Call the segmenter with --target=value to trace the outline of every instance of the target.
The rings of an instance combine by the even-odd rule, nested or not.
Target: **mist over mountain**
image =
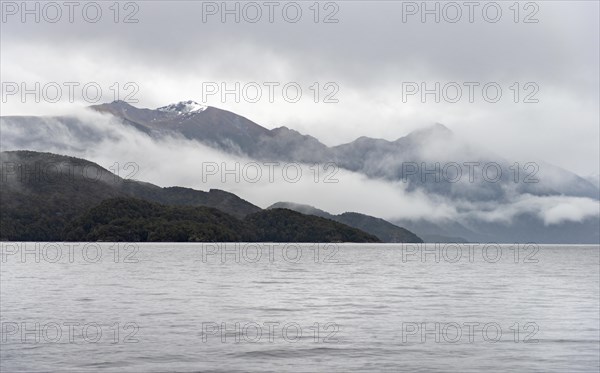
[[[427,240],[442,238],[473,241],[524,242],[598,242],[599,206],[599,188],[591,182],[571,172],[538,160],[515,160],[485,151],[485,143],[475,145],[467,142],[442,124],[416,131],[393,141],[361,137],[350,143],[328,147],[315,138],[285,127],[268,129],[235,113],[186,101],[153,109],[139,109],[120,100],[111,103],[93,106],[90,112],[60,117],[1,117],[0,124],[3,134],[0,145],[5,149],[26,149],[61,152],[99,161],[107,158],[104,148],[140,163],[153,161],[157,176],[167,166],[174,183],[194,187],[201,170],[197,164],[206,161],[219,162],[232,160],[294,162],[302,164],[334,164],[343,178],[337,186],[325,186],[311,183],[261,185],[262,191],[255,185],[236,182],[225,188],[255,200],[259,197],[264,208],[280,200],[325,207],[330,211],[352,211],[382,218],[410,229]]]
[[[310,163],[321,163],[334,162],[344,169],[362,173],[370,177],[406,181],[411,188],[424,187],[429,192],[475,200],[501,199],[515,187],[518,193],[529,193],[535,195],[567,195],[598,198],[598,188],[591,182],[570,172],[548,164],[528,160],[515,167],[514,162],[491,153],[464,141],[443,125],[438,123],[428,128],[416,131],[394,141],[362,137],[350,143],[331,147],[327,147],[315,138],[284,127],[269,130],[237,114],[211,107],[193,113],[166,112],[160,108],[156,110],[138,109],[124,102],[117,101],[110,104],[94,106],[95,110],[110,113],[123,119],[137,128],[141,127],[155,136],[176,133],[228,152],[239,153],[258,160]],[[486,178],[496,180],[496,164],[501,174],[498,182],[489,182]],[[473,181],[468,178],[472,171]],[[464,163],[472,163],[470,168]]]
[[[115,101],[108,104],[92,106],[93,110],[103,113],[109,113],[128,125],[155,138],[163,138],[169,136],[182,136],[229,153],[246,156],[256,160],[310,163],[322,163],[333,162],[342,168],[364,174],[369,177],[406,182],[409,188],[424,187],[428,192],[471,200],[498,200],[513,192],[537,195],[565,195],[598,198],[598,187],[588,180],[558,167],[532,160],[518,162],[501,157],[464,141],[443,125],[438,123],[428,128],[416,131],[394,141],[361,137],[350,143],[328,147],[315,138],[284,127],[269,130],[240,115],[213,107],[206,107],[189,100],[156,109],[139,109],[123,101]],[[51,146],[59,145],[47,131],[52,131],[52,121],[59,121],[73,138],[92,143],[100,139],[101,134],[86,131],[76,117],[2,117],[3,124],[9,135],[4,146],[24,147],[34,141]],[[35,126],[39,135],[10,137],[15,126],[23,128]],[[187,110],[184,105],[189,105],[201,109]],[[179,105],[183,110],[165,109]]]

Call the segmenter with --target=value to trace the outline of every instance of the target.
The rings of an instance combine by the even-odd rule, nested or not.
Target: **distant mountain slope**
[[[547,225],[537,216],[530,214],[522,214],[514,217],[510,222],[500,223],[474,219],[464,222],[458,223],[454,221],[446,222],[442,221],[435,223],[423,220],[416,221],[400,220],[393,222],[400,224],[417,233],[427,242],[468,242],[482,242],[488,242],[512,244],[517,243],[558,244],[600,244],[600,220],[597,216],[580,222],[574,221],[563,222],[559,225]]]
[[[412,232],[406,229],[397,226],[383,219],[353,212],[346,212],[338,216],[337,221],[370,233],[378,237],[384,242],[397,243],[395,242],[412,243],[423,243],[422,239]]]
[[[287,202],[278,202],[267,208],[269,209],[280,208],[285,208],[307,214],[318,216],[339,222],[359,229],[375,236],[383,242],[396,243],[396,242],[415,243],[420,243],[424,241],[421,238],[408,230],[395,225],[382,219],[354,212],[348,212],[338,215],[333,215],[321,210],[315,208],[311,206],[298,204]]]
[[[457,243],[480,242],[473,238],[476,234],[456,221],[441,223],[437,222],[437,223],[425,220],[412,220],[404,219],[402,220],[394,220],[393,223],[405,227],[416,234],[428,243]],[[464,238],[469,236],[469,239]]]
[[[381,242],[378,238],[360,230],[335,221],[320,217],[302,214],[298,212],[287,209],[276,208],[262,211],[248,216],[244,219],[255,227],[260,241],[267,242],[377,242]]]
[[[276,210],[264,211],[231,193],[218,190],[204,192],[180,187],[162,188],[152,184],[124,180],[96,164],[82,159],[53,154],[28,151],[0,152],[2,171],[0,183],[0,240],[21,241],[60,241],[65,240],[88,241],[247,241],[302,242],[380,242],[377,238],[355,228],[336,222],[287,210]]]

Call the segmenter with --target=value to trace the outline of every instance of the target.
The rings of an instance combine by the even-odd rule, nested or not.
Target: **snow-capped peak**
[[[158,108],[157,110],[164,112],[169,112],[174,113],[178,115],[194,113],[201,112],[207,109],[208,107],[191,100],[188,100]]]

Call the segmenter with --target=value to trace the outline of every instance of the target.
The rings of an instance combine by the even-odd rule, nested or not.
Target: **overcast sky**
[[[274,2],[272,23],[269,19],[269,7],[259,0],[262,16],[257,18],[256,7],[239,3],[240,23],[230,13],[223,24],[221,2],[159,1],[121,3],[117,15],[112,1],[98,3],[103,15],[96,17],[94,5],[86,8],[88,23],[82,15],[83,3],[73,9],[73,23],[69,22],[69,9],[58,2],[63,15],[54,24],[47,21],[56,18],[56,9],[40,4],[40,23],[30,13],[23,22],[20,2],[2,2],[1,47],[2,115],[39,115],[69,112],[67,81],[81,84],[74,88],[75,105],[88,105],[81,92],[82,85],[95,81],[104,93],[100,101],[112,101],[117,82],[121,99],[133,91],[131,82],[140,89],[131,98],[140,100],[136,106],[153,108],[188,99],[231,110],[269,128],[284,125],[312,135],[330,146],[345,143],[363,135],[393,140],[421,127],[440,122],[468,139],[498,153],[523,162],[545,160],[585,176],[598,173],[600,153],[599,83],[599,3],[595,1],[522,2],[515,8],[513,2],[477,2],[472,9],[458,2],[462,16],[458,19],[456,6],[440,2],[440,23],[430,13],[423,24],[421,3],[382,1],[321,2],[317,8],[313,2]],[[62,101],[36,103],[33,95],[8,95],[8,90],[22,83],[33,89],[35,82],[62,84]],[[247,86],[248,99],[256,97],[252,82],[262,87],[262,98],[257,102],[216,94],[203,97],[203,87],[225,84],[232,89],[236,81]],[[424,84],[432,90],[437,82],[448,87],[438,104],[431,93],[423,104],[420,93],[403,97],[403,90]],[[281,86],[295,82],[303,91],[298,103],[286,102]],[[269,102],[268,81],[280,84],[274,87],[273,103]],[[462,97],[455,103],[450,102],[456,95],[455,85],[462,86]],[[502,88],[502,96],[493,104],[495,87]],[[464,83],[473,84],[473,102],[469,102],[469,87]],[[486,97],[481,88],[488,83],[490,88]],[[138,23],[124,23],[126,15]],[[296,96],[292,85],[287,99]],[[338,102],[324,102],[327,95]],[[320,95],[315,98],[315,81]],[[47,96],[55,97],[51,86]],[[437,2],[428,2],[432,10]]]

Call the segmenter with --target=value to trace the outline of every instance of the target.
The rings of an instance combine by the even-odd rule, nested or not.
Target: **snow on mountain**
[[[200,112],[206,110],[209,106],[202,105],[192,100],[188,100],[158,108],[159,111],[166,112],[174,113],[178,115],[188,114]]]

